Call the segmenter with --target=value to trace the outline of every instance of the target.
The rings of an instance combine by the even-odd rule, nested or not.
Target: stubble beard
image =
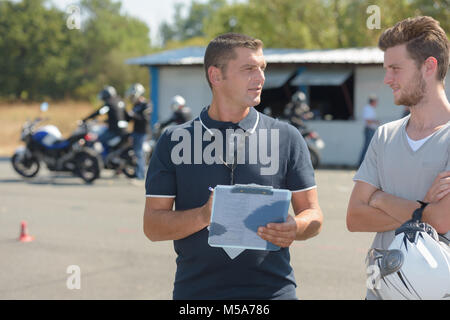
[[[403,92],[399,98],[394,102],[398,105],[402,105],[410,107],[414,107],[422,101],[425,95],[426,89],[426,83],[422,76],[420,72],[417,72],[415,76],[412,79],[411,83],[404,88]]]

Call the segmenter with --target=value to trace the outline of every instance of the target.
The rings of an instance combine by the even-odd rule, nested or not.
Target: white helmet
[[[135,83],[128,89],[125,95],[126,98],[130,98],[133,102],[135,101],[145,93],[145,89],[143,85],[139,83]]]
[[[177,110],[179,106],[184,106],[186,104],[186,100],[181,96],[179,95],[177,95],[173,97],[171,101],[171,107],[173,111],[175,111]]]
[[[301,103],[306,102],[306,97],[305,93],[301,91],[297,91],[292,95],[291,100],[292,102]]]
[[[432,226],[413,219],[402,225],[395,233],[395,237],[387,251],[375,248],[369,251],[366,262],[370,266],[374,266],[379,276],[374,282],[368,283],[369,289],[379,298],[385,300],[450,300],[450,248],[448,244],[439,241],[439,237]]]

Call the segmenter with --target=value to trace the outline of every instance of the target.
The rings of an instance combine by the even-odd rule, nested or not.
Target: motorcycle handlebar
[[[38,124],[38,123],[49,120],[49,119],[47,116],[46,118],[36,117],[33,121],[29,121],[29,120],[26,122],[24,126],[26,126],[30,128],[32,128]]]

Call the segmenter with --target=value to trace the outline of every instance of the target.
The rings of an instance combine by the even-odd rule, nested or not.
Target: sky
[[[189,9],[192,0],[122,0],[122,10],[129,15],[139,18],[146,23],[150,28],[150,33],[152,44],[160,44],[160,40],[158,34],[159,25],[163,22],[173,22],[174,6],[176,3],[180,3],[184,4],[185,9]],[[77,4],[78,0],[52,0],[53,3],[59,8],[63,10],[73,4]],[[206,3],[208,0],[196,0],[201,3]]]

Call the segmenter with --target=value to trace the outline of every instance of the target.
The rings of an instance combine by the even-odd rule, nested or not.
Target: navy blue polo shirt
[[[210,194],[208,187],[219,185],[228,185],[232,182],[231,167],[234,162],[233,179],[235,184],[248,184],[252,183],[299,192],[315,187],[314,173],[306,143],[297,129],[290,125],[267,116],[251,108],[247,116],[238,123],[216,121],[210,118],[206,106],[198,118],[166,130],[160,138],[150,161],[146,182],[146,197],[173,197],[175,201],[175,210],[185,210],[200,207],[206,203]],[[289,248],[283,248],[278,251],[246,250],[232,260],[222,248],[208,246],[208,229],[205,228],[183,239],[174,241],[174,248],[177,254],[177,268],[174,285],[173,299],[296,299],[296,282],[290,262]],[[239,133],[240,140],[229,133]]]

